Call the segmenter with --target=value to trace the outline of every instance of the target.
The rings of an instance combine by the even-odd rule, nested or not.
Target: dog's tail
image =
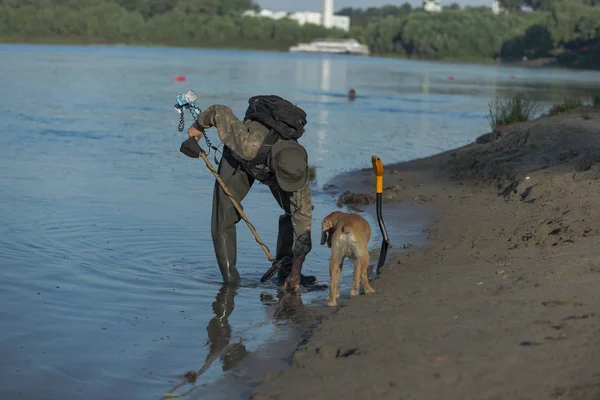
[[[354,241],[354,235],[352,231],[352,230],[347,229],[346,227],[342,227],[341,230],[342,235],[345,235],[350,241]]]
[[[341,235],[340,239],[341,239],[349,245],[352,250],[352,252],[355,256],[359,258],[363,256],[363,250],[360,245],[352,230],[342,226],[341,231]]]

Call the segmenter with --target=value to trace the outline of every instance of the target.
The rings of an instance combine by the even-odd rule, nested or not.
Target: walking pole
[[[388,247],[390,243],[382,215],[382,204],[383,182],[384,168],[381,159],[374,155],[372,158],[372,164],[374,172],[376,176],[376,210],[378,222],[383,237],[379,260],[376,272],[379,276],[380,269],[385,263]]]

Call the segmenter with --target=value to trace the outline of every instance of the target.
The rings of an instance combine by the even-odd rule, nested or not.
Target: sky
[[[323,0],[317,0],[253,0],[263,8],[269,9],[275,11],[285,11],[289,12],[300,11],[322,11]],[[401,5],[407,2],[414,6],[422,6],[422,0],[334,0],[334,10],[336,11],[345,7],[361,8],[376,7],[387,4],[396,5]],[[449,5],[455,2],[463,6],[487,6],[491,7],[493,0],[441,0],[441,6]]]

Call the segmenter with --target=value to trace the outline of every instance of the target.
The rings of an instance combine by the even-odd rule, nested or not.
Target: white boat
[[[320,39],[307,43],[300,43],[297,45],[289,48],[289,52],[323,53],[336,54],[346,54],[367,56],[371,54],[368,46],[360,44],[356,39]]]

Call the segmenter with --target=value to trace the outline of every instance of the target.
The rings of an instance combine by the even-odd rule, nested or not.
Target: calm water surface
[[[196,370],[214,358],[196,384],[205,385],[189,397],[207,399],[240,397],[247,386],[221,391],[214,383],[233,372],[240,381],[258,364],[268,362],[266,341],[276,341],[286,336],[285,324],[293,312],[285,312],[289,299],[277,295],[276,285],[258,282],[267,266],[266,258],[242,221],[238,226],[239,266],[244,286],[234,291],[222,289],[210,238],[210,214],[213,179],[201,160],[191,160],[178,151],[186,133],[177,133],[178,116],[172,108],[176,94],[192,89],[199,93],[202,108],[217,103],[229,105],[241,118],[251,95],[276,93],[305,108],[309,123],[302,143],[308,148],[310,165],[316,165],[318,178],[314,185],[313,250],[304,268],[326,283],[328,250],[318,245],[320,220],[335,208],[335,199],[322,193],[323,186],[341,172],[370,166],[370,155],[377,154],[387,163],[424,156],[467,143],[488,130],[486,118],[488,100],[518,87],[530,90],[545,106],[567,94],[589,95],[600,82],[595,72],[542,71],[382,59],[183,49],[1,45],[0,50],[0,229],[0,396],[9,399],[156,399],[168,391],[187,370]],[[243,204],[260,235],[274,251],[279,210],[266,187],[256,184]],[[422,227],[417,224],[396,229],[391,241],[399,246],[419,235]],[[322,306],[326,291],[302,294],[303,305]],[[349,103],[345,96],[350,87],[357,89],[358,100]],[[375,221],[368,216],[374,227],[373,247],[380,241]],[[352,270],[346,268],[344,278],[347,295]],[[172,81],[175,75],[187,75],[186,83]],[[208,137],[218,143],[216,132],[211,130]]]

